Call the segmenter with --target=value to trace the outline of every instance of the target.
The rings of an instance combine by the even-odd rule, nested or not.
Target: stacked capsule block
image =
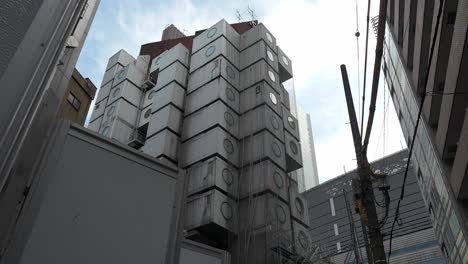
[[[135,130],[139,127],[140,122],[139,118],[141,110],[141,101],[144,95],[144,91],[140,85],[146,74],[149,56],[140,56],[136,59],[122,49],[109,59],[96,102],[90,121],[89,128],[94,130],[105,136],[126,144],[132,140]]]
[[[179,161],[179,150],[181,138],[185,97],[187,86],[188,70],[190,58],[189,52],[187,48],[181,44],[178,44],[170,49],[165,51],[151,61],[148,75],[154,82],[154,86],[146,91],[145,109],[143,117],[147,116],[149,118],[146,130],[146,141],[142,151],[156,158],[168,161],[178,166]]]
[[[304,259],[308,253],[307,249],[303,249],[302,245],[311,241],[307,232],[305,239],[302,231],[307,230],[308,222],[306,201],[299,195],[297,185],[290,177],[290,173],[302,167],[302,162],[297,121],[291,114],[290,109],[289,95],[282,83],[292,78],[291,61],[276,44],[276,40],[263,24],[259,24],[241,35],[240,46],[240,126],[239,130],[240,158],[241,165],[239,181],[239,202],[240,206],[239,217],[239,240],[244,241],[252,241],[249,247],[233,248],[234,253],[247,258],[239,263],[293,263],[300,256]],[[286,222],[282,216],[280,207],[288,209]],[[269,200],[278,205],[272,212]],[[257,208],[267,208],[258,212]],[[300,240],[297,239],[300,232]]]
[[[190,75],[188,82],[181,142],[180,167],[187,169],[188,185],[188,200],[185,227],[189,233],[201,234],[220,247],[227,247],[229,237],[234,236],[238,233],[238,201],[239,153],[239,61],[239,35],[226,21],[222,20],[194,38],[189,71]]]
[[[290,112],[289,96],[282,83],[292,77],[291,61],[276,44],[276,40],[262,23],[239,35],[226,21],[222,20],[193,38],[191,54],[181,43],[152,59],[141,56],[135,60],[122,50],[110,59],[97,101],[104,107],[95,109],[90,127],[124,143],[132,137],[132,130],[144,131],[146,138],[142,151],[156,158],[168,161],[187,171],[187,197],[185,227],[189,238],[201,240],[230,251],[233,263],[294,263],[296,254],[306,258],[311,241],[307,231],[308,219],[306,202],[298,193],[297,184],[291,177],[291,173],[302,167],[302,162],[297,121]]]

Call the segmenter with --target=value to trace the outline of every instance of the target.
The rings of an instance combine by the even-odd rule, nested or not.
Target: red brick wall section
[[[241,34],[247,31],[253,27],[252,24],[252,22],[248,21],[250,22],[244,22],[232,24],[230,25],[240,34]],[[258,24],[258,21],[256,20],[254,20],[253,23]]]
[[[151,60],[159,55],[166,50],[171,48],[180,43],[181,43],[191,51],[194,37],[202,32],[207,29],[196,31],[195,35],[176,39],[167,40],[145,44],[141,46],[140,53],[139,55],[150,55]],[[232,24],[230,25],[240,34],[241,34],[247,31],[252,28],[252,22],[244,22]],[[255,19],[254,23],[256,24],[259,22]]]
[[[141,46],[140,53],[139,55],[150,55],[151,59],[151,60],[156,57],[162,53],[166,50],[170,49],[180,43],[184,45],[185,47],[191,51],[194,36],[189,36],[187,37],[186,37],[175,39],[160,41],[158,42],[148,43]]]
[[[239,34],[241,34],[247,31],[252,28],[252,22],[249,21],[250,22],[242,22],[238,23],[230,24]],[[197,36],[206,30],[207,29],[203,29],[195,32],[195,36]],[[259,22],[256,20],[254,20],[253,23],[257,24]]]

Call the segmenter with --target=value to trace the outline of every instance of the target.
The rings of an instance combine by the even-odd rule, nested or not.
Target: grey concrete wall
[[[0,87],[8,87],[2,94],[0,109],[0,210],[2,217],[0,221],[0,251],[8,242],[8,233],[11,227],[15,225],[16,216],[20,210],[29,189],[28,185],[34,175],[33,169],[44,147],[45,139],[49,134],[55,122],[60,103],[70,79],[84,40],[100,0],[88,1],[89,7],[87,13],[80,22],[84,24],[79,31],[78,46],[68,46],[67,42],[80,16],[85,1],[63,1],[45,0],[43,1],[8,1],[2,4],[2,14],[8,14],[2,22],[1,29],[8,34],[17,30],[17,35],[8,37],[1,43],[9,48],[2,47],[2,55],[9,58],[1,63],[3,73],[0,78]]]
[[[11,244],[0,263],[163,263],[171,263],[169,255],[176,246],[178,213],[181,209],[181,201],[176,197],[182,197],[180,186],[182,182],[178,169],[161,164],[150,157],[120,144],[112,143],[86,129],[70,127],[64,122],[56,131],[48,146],[48,150],[42,160],[26,204],[22,213]]]

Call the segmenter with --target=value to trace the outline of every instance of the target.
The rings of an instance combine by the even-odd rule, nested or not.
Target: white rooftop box
[[[240,35],[223,19],[214,25],[195,37],[193,41],[192,54],[196,53],[199,50],[204,47],[209,43],[221,36],[225,36],[225,37],[232,45],[238,49],[239,47]]]

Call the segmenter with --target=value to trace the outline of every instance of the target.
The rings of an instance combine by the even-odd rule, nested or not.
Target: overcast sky
[[[147,0],[102,0],[77,65],[79,71],[99,86],[109,57],[119,50],[124,49],[136,57],[142,44],[159,41],[163,29],[170,24],[174,24],[188,35],[193,35],[196,30],[207,28],[224,18],[231,23],[237,23],[236,10],[243,14],[242,21],[251,19],[246,11],[248,6],[255,12],[256,18],[270,30],[277,39],[277,43],[292,60],[297,103],[310,113],[317,159],[320,183],[356,168],[354,151],[339,65],[346,64],[353,92],[356,110],[358,110],[358,95],[356,33],[356,0],[311,0],[305,1],[287,0],[283,1],[271,0],[248,1],[182,0],[153,1]],[[388,122],[383,130],[384,96],[383,82],[381,81],[375,119],[368,152],[370,162],[406,147],[391,99],[385,105]],[[358,0],[360,37],[361,87],[362,81],[364,54],[367,0]],[[370,91],[372,71],[374,62],[375,36],[371,28],[369,45],[368,78],[367,91]],[[378,15],[378,6],[372,6],[371,16]],[[366,93],[366,111],[367,113],[370,93]]]

